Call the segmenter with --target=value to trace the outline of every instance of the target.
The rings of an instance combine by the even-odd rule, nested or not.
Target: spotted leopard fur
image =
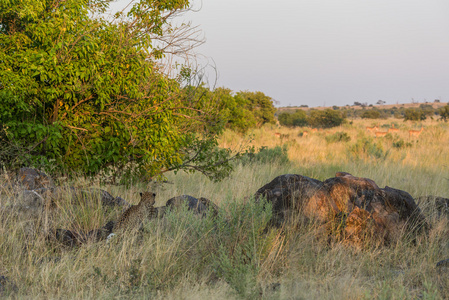
[[[114,227],[114,232],[124,230],[128,230],[139,229],[144,220],[157,217],[157,209],[154,207],[156,194],[151,192],[140,193],[141,199],[139,204],[133,206],[127,209],[121,216]]]

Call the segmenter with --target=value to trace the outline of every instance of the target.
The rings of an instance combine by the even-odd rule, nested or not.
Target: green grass
[[[75,206],[70,204],[68,199],[62,197],[54,211],[42,214],[37,218],[13,214],[10,209],[3,209],[0,215],[0,273],[16,283],[18,292],[5,291],[2,296],[30,299],[79,298],[112,299],[323,299],[449,299],[449,277],[447,271],[441,273],[434,267],[438,261],[449,257],[449,216],[439,216],[429,203],[419,203],[432,226],[428,236],[420,235],[413,243],[405,231],[398,242],[388,247],[359,250],[337,240],[331,240],[317,224],[290,223],[281,229],[267,229],[270,212],[269,206],[254,203],[251,197],[259,188],[279,175],[288,173],[299,174],[323,180],[334,176],[336,171],[346,171],[356,176],[372,178],[381,188],[386,185],[407,191],[414,197],[429,195],[448,197],[449,176],[448,153],[443,143],[449,139],[446,124],[430,124],[417,142],[400,137],[413,145],[409,147],[393,147],[394,140],[369,138],[363,130],[363,122],[338,128],[335,132],[346,132],[351,139],[343,143],[327,143],[325,131],[288,141],[287,159],[279,140],[264,140],[274,128],[270,128],[263,134],[256,132],[255,147],[267,146],[263,153],[246,163],[237,163],[233,175],[219,183],[214,183],[199,174],[168,174],[167,184],[139,183],[127,188],[119,186],[102,186],[115,196],[119,196],[134,204],[138,203],[140,191],[151,190],[157,193],[156,206],[163,205],[169,198],[183,194],[208,198],[223,208],[215,221],[210,217],[200,218],[184,210],[169,212],[166,218],[147,222],[142,233],[130,236],[116,236],[109,242],[90,243],[74,249],[61,248],[47,242],[45,232],[50,227],[83,230],[91,230],[120,215],[120,210],[104,210],[96,200]],[[13,191],[3,189],[0,195],[0,207],[11,205],[6,200],[13,197]],[[65,185],[96,185],[81,177],[74,181]],[[384,155],[378,156],[375,147],[381,147]],[[440,143],[434,141],[433,136],[439,137]],[[289,133],[288,129],[281,129],[282,133]],[[233,139],[223,139],[229,144]]]

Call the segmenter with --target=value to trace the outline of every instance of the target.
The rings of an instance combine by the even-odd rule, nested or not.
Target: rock
[[[70,248],[81,244],[81,242],[79,238],[79,235],[74,232],[70,230],[62,229],[56,229],[48,236],[48,240],[53,241],[55,241],[62,245]]]
[[[17,178],[18,182],[28,190],[34,190],[40,188],[54,188],[55,186],[53,180],[47,175],[45,173],[33,168],[21,168],[18,173]]]
[[[368,236],[374,237],[383,243],[387,243],[398,238],[404,232],[416,233],[419,229],[428,228],[424,217],[411,195],[406,192],[386,186],[382,190],[372,179],[356,177],[346,172],[338,172],[334,178],[328,179],[323,182],[304,176],[290,174],[278,176],[274,180],[257,191],[255,196],[256,202],[262,196],[266,197],[268,201],[273,203],[273,215],[276,221],[275,225],[285,221],[286,211],[294,216],[317,220],[327,226],[330,233],[340,235],[354,245],[363,246],[366,242]]]
[[[376,233],[373,219],[370,213],[367,211],[356,206],[347,217],[345,221],[345,225],[344,230],[346,240],[350,242],[351,244],[359,246],[363,246],[366,241],[366,239],[375,236]]]
[[[116,223],[115,221],[109,221],[102,227],[98,229],[93,230],[89,232],[88,233],[86,237],[86,238],[91,240],[97,242],[104,240],[113,232],[113,229]]]
[[[415,233],[421,229],[427,228],[427,224],[423,215],[410,194],[404,191],[389,187],[379,188],[375,182],[370,179],[356,177],[346,173],[345,175],[329,179],[324,182],[324,186],[329,194],[329,200],[337,208],[337,212],[347,216],[344,224],[345,237],[357,246],[364,246],[368,236],[374,238],[382,243],[388,243],[396,240],[405,232]]]
[[[90,242],[98,242],[106,239],[112,232],[116,222],[114,221],[108,221],[102,228],[92,230],[86,233],[82,232],[78,232],[70,230],[64,229],[56,229],[48,235],[47,240],[56,242],[63,246],[71,248]]]
[[[305,176],[293,174],[279,175],[269,183],[260,188],[255,194],[254,197],[256,201],[260,201],[261,198],[265,198],[268,202],[272,203],[274,223],[278,225],[283,222],[287,211],[299,211],[306,208],[311,211],[311,217],[316,215],[317,209],[322,208],[325,203],[319,203],[323,197],[321,195],[322,182]],[[326,212],[323,214],[327,214],[327,208]],[[325,218],[323,215],[323,221]]]
[[[84,198],[91,198],[98,199],[98,196],[104,208],[105,207],[114,207],[118,206],[120,207],[124,206],[129,207],[130,205],[129,203],[120,197],[113,197],[111,194],[104,190],[95,188],[91,188],[87,190],[82,190],[81,193],[82,194]]]
[[[91,188],[87,190],[76,190],[74,194],[75,199],[71,198],[76,202],[87,201],[94,199],[99,199],[101,202],[103,207],[129,207],[130,205],[129,203],[120,197],[114,197],[106,191],[101,189]]]
[[[187,205],[189,211],[193,211],[196,214],[202,214],[206,213],[207,209],[207,207],[203,204],[196,198],[193,197],[189,195],[183,195],[175,197],[174,197],[166,201],[166,207],[173,208],[178,208],[182,206]]]
[[[202,214],[204,217],[209,210],[215,217],[218,213],[218,206],[208,199],[203,197],[201,197],[198,199],[189,195],[182,195],[180,196],[174,197],[170,199],[166,202],[166,206],[155,208],[158,212],[156,217],[161,218],[165,214],[166,208],[178,208],[184,205],[186,205],[189,211],[193,211],[196,214]]]
[[[118,196],[113,199],[115,200],[113,200],[107,204],[102,200],[103,205],[114,206],[118,206],[129,207],[130,205],[127,201],[122,198]]]

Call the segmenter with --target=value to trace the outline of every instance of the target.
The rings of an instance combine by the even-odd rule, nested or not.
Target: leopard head
[[[140,192],[141,200],[139,204],[141,203],[142,204],[153,205],[155,204],[155,200],[156,194],[151,192]]]

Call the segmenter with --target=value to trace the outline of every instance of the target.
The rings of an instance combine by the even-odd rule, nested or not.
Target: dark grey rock
[[[30,168],[21,168],[18,173],[17,177],[18,183],[25,187],[28,190],[34,190],[40,188],[54,188],[55,186],[53,181],[48,175],[43,172],[36,169]]]
[[[50,233],[50,234],[47,238],[48,241],[52,241],[57,243],[63,246],[71,248],[90,242],[98,242],[104,240],[111,234],[116,223],[115,221],[108,221],[102,228],[92,230],[86,233],[84,232],[78,232],[70,230],[64,229],[56,229]]]
[[[189,211],[192,211],[197,214],[202,214],[206,213],[207,209],[207,207],[203,204],[196,198],[193,197],[189,195],[183,195],[175,197],[174,197],[166,201],[166,207],[171,209],[174,208],[178,208],[184,206],[182,205],[187,205]]]
[[[255,201],[260,201],[261,198],[265,198],[269,203],[272,203],[273,214],[276,224],[282,223],[284,219],[285,210],[290,210],[297,211],[304,207],[309,201],[313,197],[322,189],[323,183],[318,180],[304,176],[295,174],[284,174],[286,175],[281,175],[275,178],[270,182],[266,184],[257,191],[254,196]]]

